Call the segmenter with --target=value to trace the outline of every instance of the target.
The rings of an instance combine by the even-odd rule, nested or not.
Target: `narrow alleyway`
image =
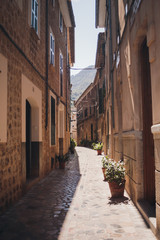
[[[150,240],[155,238],[151,231],[144,222],[141,216],[126,193],[124,199],[116,202],[111,200],[108,183],[103,181],[103,177],[101,169],[101,160],[102,156],[97,156],[96,151],[80,147],[76,147],[76,154],[71,156],[65,170],[55,170],[47,177],[35,186],[12,208],[0,217],[0,239],[3,240],[113,240],[117,239],[132,240]]]

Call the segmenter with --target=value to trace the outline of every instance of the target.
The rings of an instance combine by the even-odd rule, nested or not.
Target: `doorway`
[[[140,50],[141,56],[141,76],[142,82],[141,80],[142,92],[142,110],[143,132],[143,157],[144,179],[144,199],[152,205],[155,205],[155,170],[154,149],[154,143],[153,136],[151,132],[152,120],[152,105],[151,84],[150,66],[149,59],[149,50],[147,46],[147,40],[145,39],[141,46],[141,52]]]
[[[28,100],[26,100],[26,179],[29,180],[33,179],[39,176],[39,142],[34,139],[35,134],[34,129],[31,125],[36,124],[36,120],[38,119],[38,108],[32,106]]]
[[[27,179],[30,178],[31,174],[31,106],[28,100],[26,100],[26,177]]]
[[[93,141],[93,124],[91,124],[91,141]]]

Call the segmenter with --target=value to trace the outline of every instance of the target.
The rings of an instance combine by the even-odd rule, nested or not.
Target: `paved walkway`
[[[101,160],[102,156],[97,156],[96,151],[80,147],[76,147],[77,154],[71,156],[70,161],[68,162],[65,170],[55,170],[47,177],[35,186],[12,208],[0,217],[0,239],[3,240],[117,240],[147,240],[156,239],[149,228],[145,224],[141,216],[126,193],[122,202],[111,202],[108,183],[103,181],[103,177],[101,167]]]

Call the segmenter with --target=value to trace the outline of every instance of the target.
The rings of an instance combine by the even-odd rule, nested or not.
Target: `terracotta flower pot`
[[[59,169],[65,169],[65,162],[59,162]]]
[[[102,150],[101,149],[97,149],[97,155],[101,155]]]
[[[114,182],[109,182],[109,187],[111,192],[111,196],[114,197],[123,197],[124,195],[125,181],[120,185],[116,182],[112,181]]]

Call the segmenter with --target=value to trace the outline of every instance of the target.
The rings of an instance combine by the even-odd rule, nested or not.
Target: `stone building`
[[[77,144],[80,145],[83,143],[90,141],[92,141],[96,139],[96,109],[95,111],[96,101],[95,97],[96,93],[96,88],[93,82],[88,87],[82,94],[75,103],[76,109],[77,107]]]
[[[160,103],[159,97],[160,87],[160,80],[159,82],[160,71],[159,67],[160,61],[160,33],[159,26],[160,16],[159,12],[160,6],[160,2],[155,0],[130,0],[126,1],[114,0],[115,1],[96,0],[96,27],[100,27],[105,28],[106,37],[105,54],[106,95],[105,104],[106,109],[105,114],[105,121],[108,126],[108,130],[105,134],[107,146],[106,152],[116,160],[121,159],[125,160],[127,170],[126,185],[126,189],[129,194],[157,237],[160,238],[160,113],[159,109]]]
[[[104,130],[105,132],[104,111],[105,88],[105,75],[104,62],[105,56],[104,52],[105,42],[105,37],[104,33],[99,33],[98,37],[97,50],[95,68],[97,69],[95,77],[94,82],[89,85],[88,87],[82,94],[78,99],[75,104],[77,108],[77,138],[78,144],[81,144],[81,142],[88,144],[88,140],[90,142],[102,141],[103,135]]]
[[[70,132],[69,128],[70,120],[70,72],[69,68],[74,62],[74,17],[70,0],[15,0],[11,1],[7,0],[5,1],[0,1],[0,111],[1,115],[0,120],[0,211],[18,199],[25,190],[56,167],[55,155],[64,154],[68,152],[70,140]]]
[[[105,103],[106,87],[105,82],[106,84],[105,73],[105,33],[99,33],[98,37],[97,48],[96,56],[95,67],[97,70],[94,82],[95,86],[96,84],[97,92],[96,96],[97,108],[96,106],[97,115],[96,113],[97,119],[97,141],[99,141],[105,143],[106,139],[104,138],[106,130],[105,117],[104,119],[105,109]],[[104,143],[104,147],[103,150],[105,150],[106,146]]]

